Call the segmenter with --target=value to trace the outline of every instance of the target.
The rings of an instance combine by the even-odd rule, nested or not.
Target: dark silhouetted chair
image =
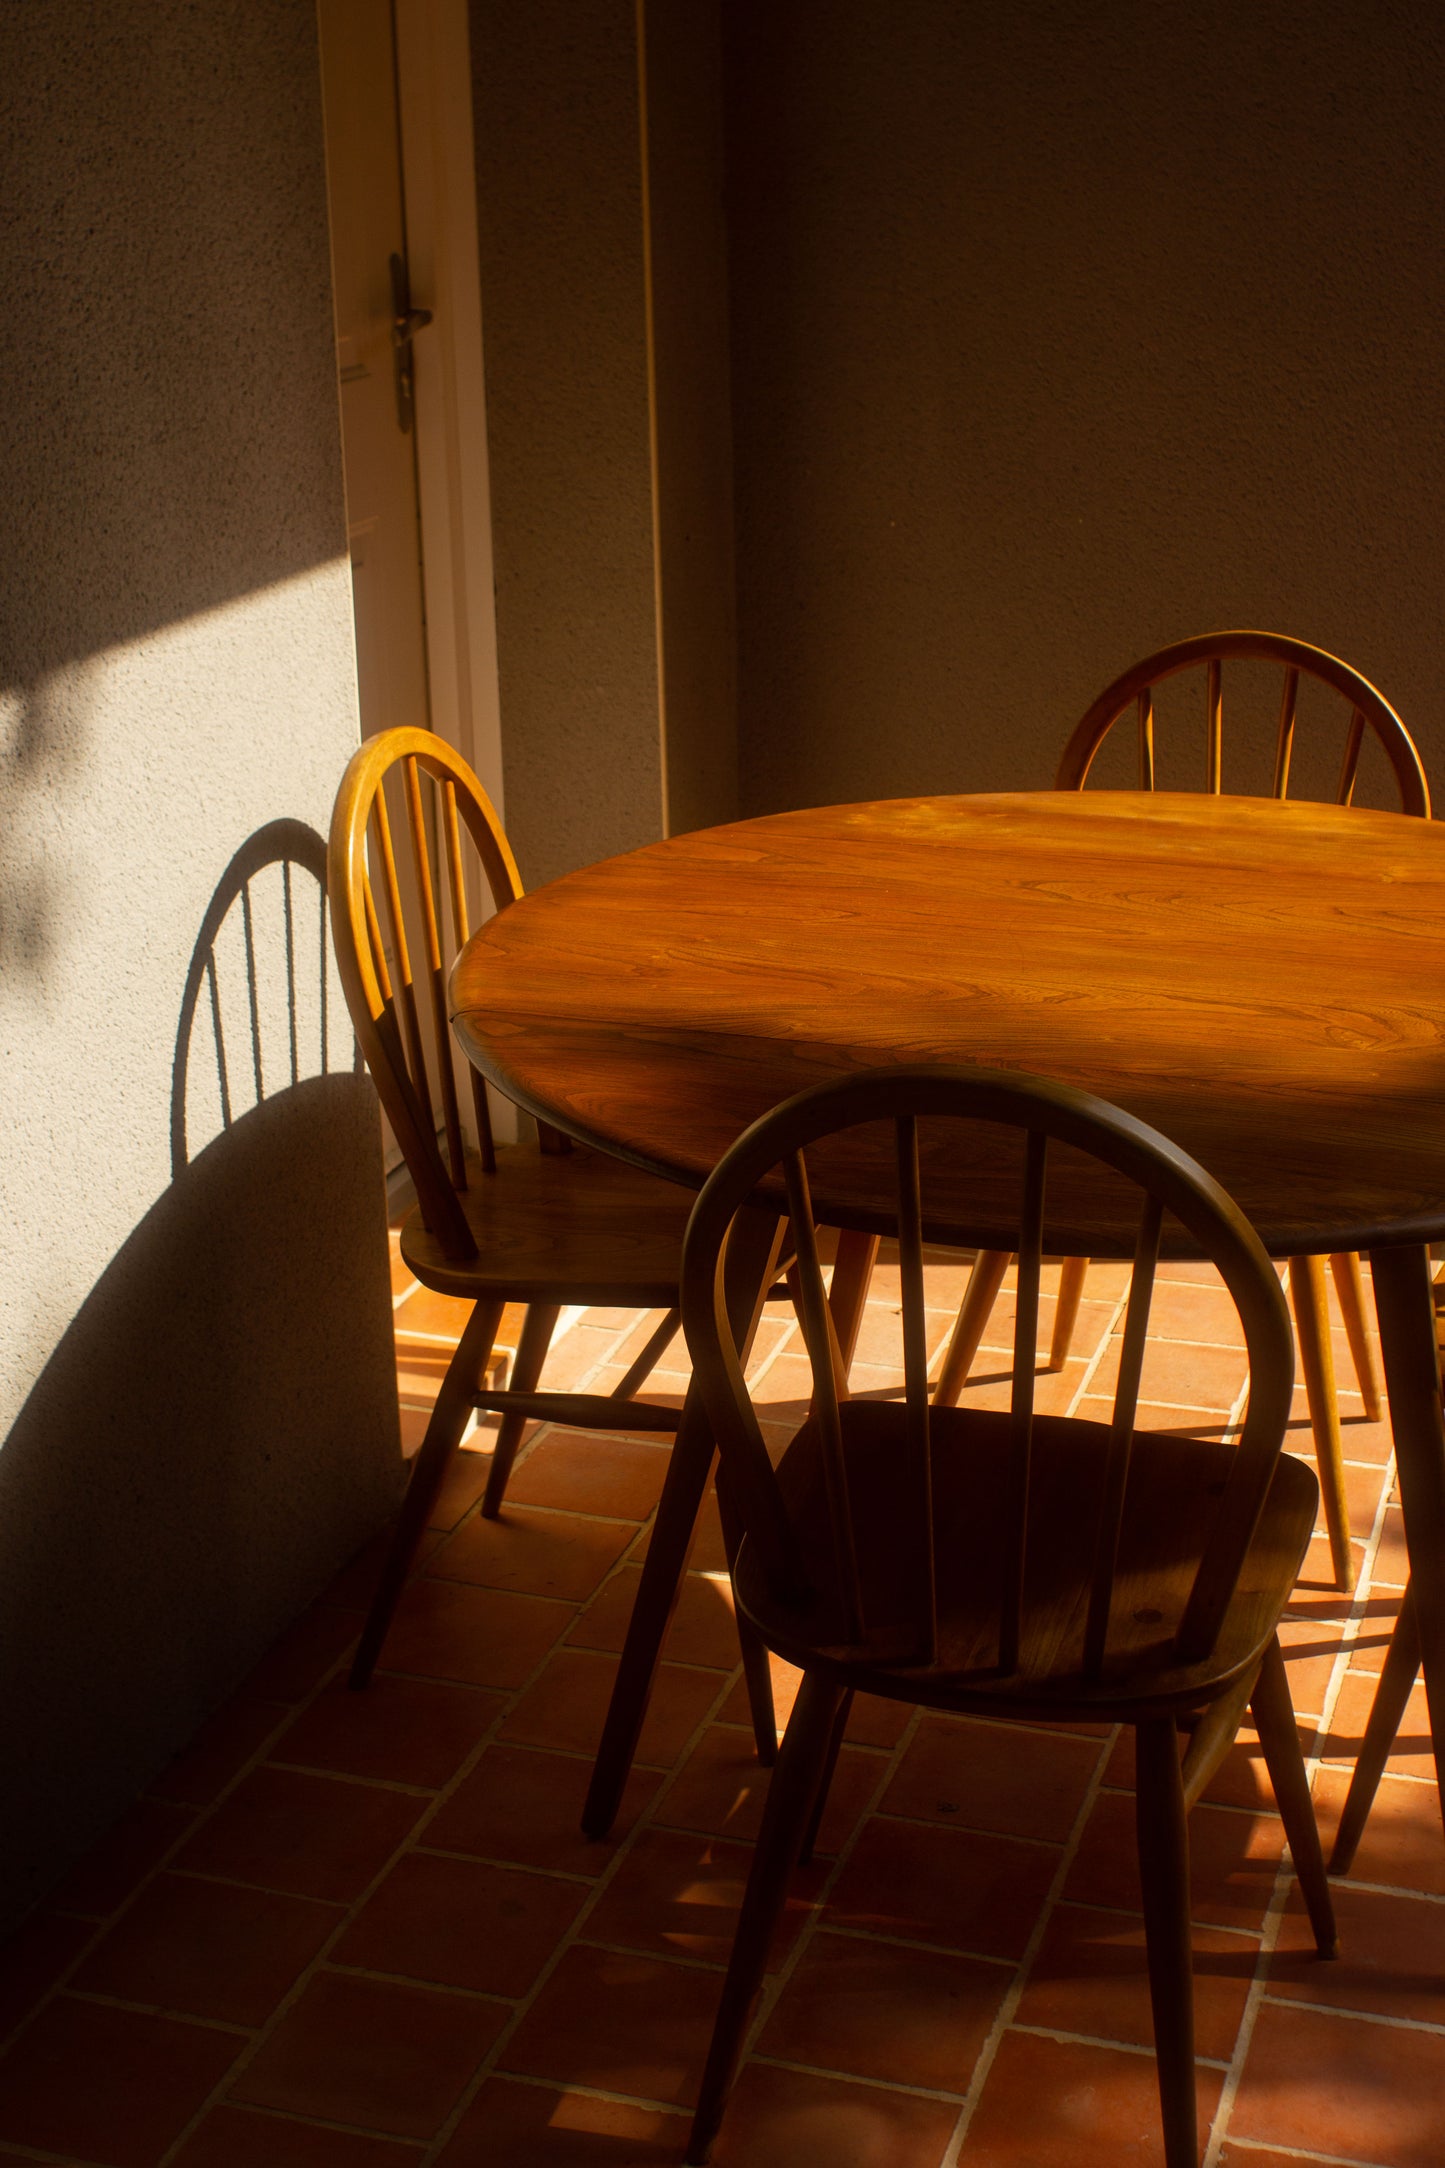
[[[1104,741],[1131,708],[1137,717],[1139,789],[1156,789],[1154,688],[1188,669],[1202,671],[1205,789],[1221,794],[1223,769],[1223,663],[1236,660],[1278,664],[1284,674],[1273,761],[1272,796],[1287,798],[1294,750],[1301,678],[1312,679],[1339,697],[1347,714],[1336,802],[1351,804],[1367,731],[1389,760],[1405,814],[1429,818],[1430,792],[1416,748],[1398,715],[1367,679],[1327,652],[1283,635],[1234,630],[1181,641],[1143,659],[1114,680],[1088,709],[1066,745],[1055,779],[1057,789],[1082,790]],[[1335,1575],[1340,1587],[1351,1588],[1354,1581],[1323,1258],[1302,1256],[1289,1261],[1289,1275]],[[957,1404],[1009,1264],[1008,1255],[983,1251],[978,1257],[942,1364],[936,1398],[943,1405]],[[1379,1389],[1369,1344],[1358,1256],[1344,1252],[1329,1260],[1368,1421],[1380,1417]],[[1062,1265],[1048,1367],[1061,1369],[1068,1355],[1089,1261],[1066,1257]]]
[[[1251,1707],[1320,1950],[1335,1948],[1331,1906],[1276,1629],[1311,1535],[1319,1488],[1309,1467],[1280,1453],[1294,1374],[1288,1316],[1275,1270],[1242,1213],[1197,1163],[1137,1119],[1070,1087],[985,1069],[875,1070],[804,1092],[758,1122],[727,1152],[700,1194],[684,1245],[683,1312],[694,1372],[746,1529],[734,1569],[738,1605],[769,1647],[805,1674],[770,1787],[686,2159],[703,2163],[718,2129],[792,1868],[810,1843],[854,1692],[1001,1720],[1128,1723],[1137,1735],[1137,1831],[1167,2168],[1197,2168],[1187,1815]],[[1112,1199],[1110,1224],[1138,1228],[1118,1384],[1110,1424],[1033,1415],[1040,1262],[1049,1229],[1099,1228],[1099,1184]],[[1238,1444],[1138,1430],[1135,1415],[1157,1261],[1172,1246],[1215,1264],[1239,1314],[1249,1361],[1250,1403]],[[925,1345],[923,1243],[965,1241],[971,1205],[974,1226],[1015,1227],[1019,1274],[1011,1409],[995,1412],[930,1406]],[[750,1400],[722,1294],[730,1230],[742,1208],[773,1195],[787,1198],[814,1401],[775,1469]],[[863,1195],[874,1225],[895,1196],[906,1385],[904,1402],[845,1398],[812,1227]]]

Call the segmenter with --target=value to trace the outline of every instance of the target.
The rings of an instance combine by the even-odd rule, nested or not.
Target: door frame
[[[502,759],[469,34],[467,0],[394,0],[399,114],[407,247],[413,304],[432,310],[433,320],[414,344],[417,470],[432,727],[469,761],[504,819]]]

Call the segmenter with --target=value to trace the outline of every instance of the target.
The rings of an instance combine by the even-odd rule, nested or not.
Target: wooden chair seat
[[[852,1400],[839,1407],[853,1518],[875,1533],[859,1556],[867,1645],[849,1646],[834,1581],[823,1451],[817,1427],[808,1421],[790,1443],[776,1471],[785,1507],[801,1541],[815,1601],[800,1611],[779,1602],[745,1537],[735,1574],[738,1603],[774,1650],[800,1667],[828,1668],[849,1688],[945,1709],[1011,1715],[1114,1721],[1167,1712],[1188,1714],[1259,1663],[1294,1584],[1313,1528],[1319,1487],[1311,1467],[1282,1455],[1217,1640],[1206,1662],[1182,1665],[1167,1660],[1236,1456],[1235,1445],[1136,1430],[1120,1534],[1106,1668],[1095,1678],[1084,1672],[1084,1641],[1093,1556],[1079,1538],[1095,1516],[1112,1434],[1108,1425],[1060,1417],[1034,1419],[1027,1542],[1028,1576],[1018,1666],[1005,1678],[998,1673],[998,1628],[1004,1592],[997,1534],[1004,1511],[1012,1428],[1008,1413],[933,1408],[930,1427],[938,1655],[923,1664],[906,1660],[917,1633],[919,1576],[929,1569],[915,1551],[922,1522],[906,1479],[909,1417],[898,1404]]]
[[[423,1285],[456,1297],[666,1309],[676,1303],[682,1239],[692,1202],[692,1194],[638,1171],[609,1156],[577,1147],[565,1153],[540,1152],[535,1146],[495,1146],[495,1171],[476,1175],[457,1197],[476,1245],[476,1256],[462,1259],[450,1256],[416,1211],[401,1231],[402,1256]]]

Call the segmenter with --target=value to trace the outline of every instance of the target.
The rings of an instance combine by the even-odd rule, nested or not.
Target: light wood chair
[[[352,1668],[354,1688],[368,1682],[448,1463],[474,1408],[502,1416],[481,1511],[496,1517],[525,1424],[534,1418],[601,1430],[676,1433],[680,1412],[633,1397],[676,1332],[681,1243],[690,1193],[542,1130],[539,1144],[496,1145],[483,1080],[469,1073],[478,1153],[465,1151],[446,1004],[446,966],[471,931],[473,863],[499,911],[523,893],[515,860],[482,785],[458,754],[428,731],[398,727],[365,742],[342,778],[331,825],[327,872],[335,949],[356,1035],[419,1199],[401,1234],[402,1255],[423,1286],[474,1304],[436,1398]],[[560,1310],[574,1303],[663,1310],[667,1314],[610,1396],[543,1392],[537,1386]],[[482,1383],[506,1304],[527,1305],[509,1390],[487,1390]],[[758,1704],[761,1748],[772,1748],[771,1710]],[[758,1694],[767,1676],[763,1659],[749,1670]],[[439,1147],[434,1107],[439,1101],[447,1155]]]
[[[1430,817],[1429,787],[1416,748],[1398,715],[1371,683],[1335,656],[1289,637],[1256,631],[1231,631],[1181,641],[1143,659],[1114,680],[1088,709],[1067,743],[1055,779],[1055,788],[1082,790],[1104,740],[1132,708],[1137,720],[1139,789],[1156,789],[1154,689],[1163,681],[1190,669],[1203,671],[1206,790],[1221,794],[1223,770],[1223,663],[1235,660],[1271,662],[1283,668],[1283,683],[1274,750],[1272,796],[1287,798],[1294,748],[1301,677],[1313,679],[1340,697],[1349,712],[1335,801],[1351,804],[1366,732],[1372,733],[1391,765],[1405,814]],[[1324,1258],[1290,1258],[1288,1269],[1335,1577],[1344,1590],[1355,1584],[1329,1323]],[[941,1405],[958,1403],[1010,1261],[997,1252],[978,1255],[944,1358],[936,1395]],[[1381,1403],[1366,1319],[1359,1258],[1342,1252],[1329,1260],[1367,1420],[1378,1421]],[[1060,1370],[1068,1357],[1089,1260],[1064,1259],[1047,1366]]]
[[[1280,1452],[1292,1392],[1292,1341],[1280,1284],[1252,1228],[1203,1169],[1145,1124],[1083,1093],[1038,1079],[979,1069],[878,1070],[806,1091],[755,1124],[724,1157],[700,1195],[685,1241],[682,1310],[696,1378],[746,1525],[734,1577],[739,1606],[769,1647],[805,1674],[769,1790],[686,2159],[703,2163],[719,2126],[791,1872],[810,1843],[854,1692],[1000,1719],[1127,1722],[1136,1732],[1138,1844],[1167,2168],[1197,2168],[1187,1816],[1251,1707],[1321,1954],[1335,1950],[1334,1921],[1276,1629],[1311,1535],[1319,1490],[1312,1470]],[[1012,1403],[1008,1413],[930,1407],[925,1343],[923,1241],[957,1242],[959,1231],[930,1218],[928,1178],[972,1126],[986,1123],[992,1160],[1013,1147],[1021,1202]],[[1129,1309],[1111,1425],[1032,1413],[1041,1255],[1055,1187],[1059,1224],[1077,1224],[1081,1156],[1133,1185],[1141,1197]],[[1249,1358],[1250,1408],[1237,1445],[1137,1430],[1136,1406],[1157,1258],[1182,1226],[1186,1248],[1216,1264],[1239,1314]],[[723,1296],[730,1228],[748,1201],[782,1192],[790,1213],[815,1398],[775,1471],[749,1397]],[[811,1226],[849,1186],[879,1204],[891,1157],[896,1187],[906,1382],[904,1403],[845,1398]],[[1069,1147],[1049,1172],[1050,1145]]]

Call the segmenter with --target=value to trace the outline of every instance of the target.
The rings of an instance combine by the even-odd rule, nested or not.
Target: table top
[[[452,1016],[467,1053],[507,1096],[580,1138],[694,1186],[749,1121],[805,1084],[888,1061],[978,1063],[1057,1077],[1119,1103],[1190,1150],[1233,1195],[1277,1255],[1445,1236],[1445,825],[1387,813],[1254,799],[1121,792],[1045,793],[908,799],[794,812],[687,834],[569,875],[510,906],[474,935],[452,973]],[[1010,1247],[1018,1194],[1013,1157],[994,1148],[964,1153],[924,1140],[925,1203],[933,1236]],[[1054,1155],[1048,1245],[1067,1254],[1129,1255],[1138,1204]],[[812,1177],[820,1217],[865,1226],[888,1215],[890,1176],[872,1146]]]

